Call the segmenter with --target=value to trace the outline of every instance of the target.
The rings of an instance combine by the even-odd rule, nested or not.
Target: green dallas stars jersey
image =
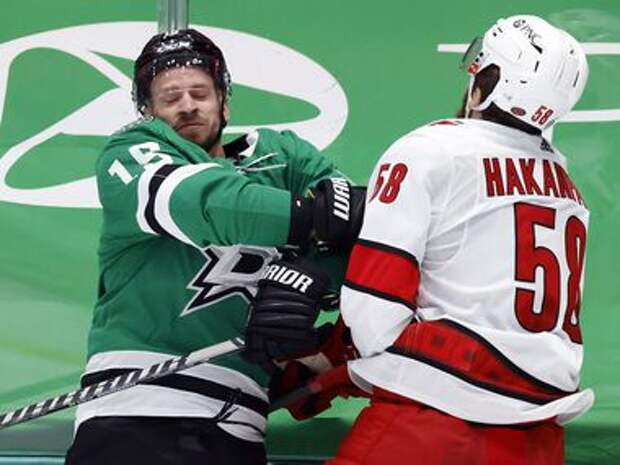
[[[256,291],[255,285],[266,264],[279,255],[275,247],[284,245],[288,237],[291,193],[302,194],[322,178],[342,175],[317,149],[291,132],[277,132],[261,129],[226,145],[227,158],[211,158],[202,148],[183,138],[161,120],[152,119],[136,123],[113,136],[98,159],[96,171],[104,218],[99,252],[100,264],[99,293],[88,343],[89,358],[82,384],[89,384],[128,369],[140,368],[241,335],[247,322],[248,303]],[[222,428],[237,436],[250,440],[262,440],[258,431],[264,431],[267,405],[265,373],[235,355],[164,378],[153,385],[136,387],[80,406],[77,412],[77,424],[94,416],[117,415],[207,417],[217,414],[229,395],[222,385],[241,390],[230,424],[222,423]],[[334,287],[339,287],[345,267],[344,260],[331,260],[327,267],[338,276]]]

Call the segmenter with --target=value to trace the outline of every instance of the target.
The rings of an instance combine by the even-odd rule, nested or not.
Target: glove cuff
[[[291,200],[290,221],[290,227],[287,242],[289,245],[303,246],[308,243],[313,227],[313,209],[312,200],[304,198],[298,195],[293,195]]]
[[[310,261],[304,258],[298,258],[292,261],[279,260],[272,263],[268,266],[264,275],[259,281],[259,288],[262,288],[267,283],[272,286],[306,296],[315,301],[320,305],[322,297],[328,292],[331,285],[331,280],[327,274]]]
[[[365,188],[351,185],[345,178],[327,178],[318,183],[314,192],[315,196],[313,207],[315,235],[320,249],[324,251],[349,253],[361,228],[363,218],[365,202]]]

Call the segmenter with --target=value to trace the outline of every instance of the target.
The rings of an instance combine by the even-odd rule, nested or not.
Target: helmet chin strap
[[[223,137],[222,136],[223,131],[226,126],[227,126],[228,122],[224,114],[224,106],[226,102],[226,101],[225,97],[224,97],[220,106],[220,119],[219,138]]]
[[[475,76],[473,74],[471,77],[470,75],[470,80],[468,85],[468,89],[467,96],[465,104],[465,118],[468,119],[471,117],[471,113],[472,109],[470,106],[470,102],[473,88],[473,85],[475,80]]]
[[[225,117],[224,112],[224,107],[225,101],[223,98],[220,108],[220,123],[217,136],[214,142],[221,141],[224,128],[227,126],[228,122]],[[208,146],[207,151],[208,151],[212,148]]]

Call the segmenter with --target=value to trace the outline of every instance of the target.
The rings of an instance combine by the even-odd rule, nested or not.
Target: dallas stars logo
[[[201,251],[206,258],[206,262],[202,269],[193,277],[187,289],[195,291],[194,295],[180,315],[182,317],[221,301],[234,295],[238,295],[249,303],[256,293],[256,283],[264,273],[267,264],[280,256],[275,248],[265,248],[240,245],[226,247],[217,247],[211,246]]]

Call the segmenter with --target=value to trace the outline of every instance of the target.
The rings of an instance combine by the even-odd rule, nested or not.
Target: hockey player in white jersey
[[[361,414],[330,465],[377,464],[501,464],[558,465],[564,463],[563,424],[586,411],[593,404],[593,392],[579,389],[583,350],[579,319],[589,211],[584,199],[569,176],[565,157],[543,137],[542,133],[570,111],[582,94],[589,73],[584,51],[574,38],[538,17],[521,15],[499,20],[483,36],[472,43],[462,62],[471,77],[462,118],[436,122],[415,130],[394,143],[379,160],[369,183],[365,218],[360,237],[353,250],[342,295],[342,314],[362,358],[349,363],[349,373],[355,382],[372,390],[372,403]]]

